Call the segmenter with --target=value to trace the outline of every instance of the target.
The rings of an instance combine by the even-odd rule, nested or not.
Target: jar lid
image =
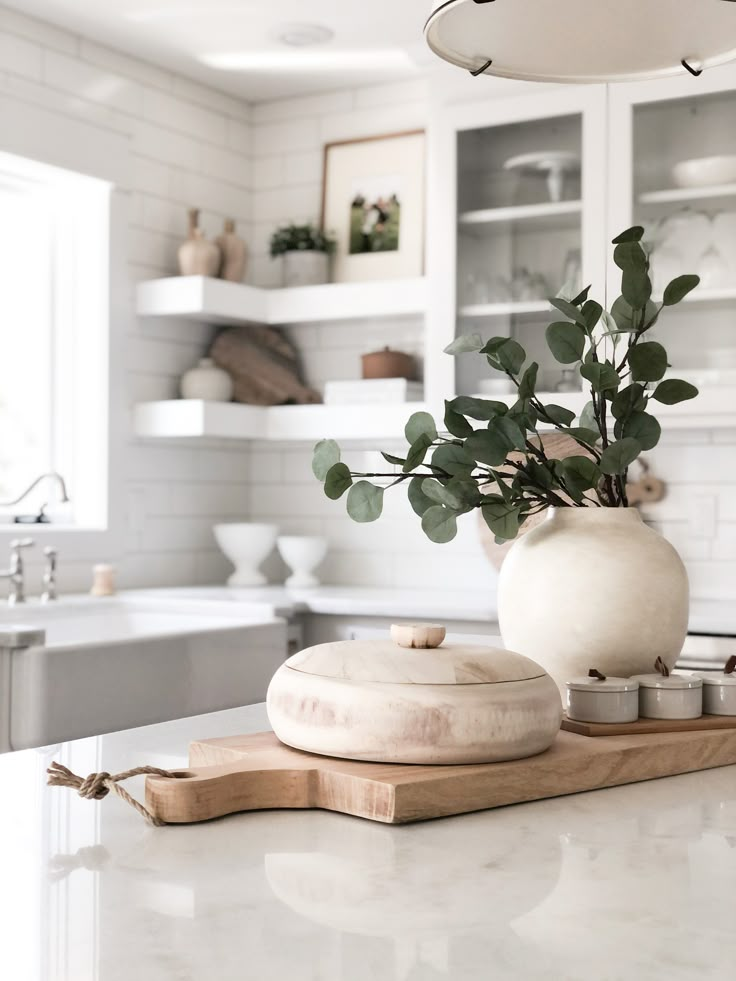
[[[285,662],[289,668],[311,675],[357,682],[446,685],[487,684],[528,680],[546,676],[543,668],[525,656],[499,648],[461,643],[443,643],[444,629],[440,625],[412,624],[392,626],[392,636],[396,639],[340,641],[313,646],[294,655]],[[412,647],[412,637],[419,638]]]
[[[676,672],[666,676],[656,673],[646,674],[633,676],[632,680],[637,680],[642,688],[679,690],[694,689],[701,688],[703,683],[701,678],[693,674],[688,674]]]
[[[721,671],[698,671],[692,673],[701,679],[704,685],[719,686],[736,686],[736,673],[726,674]]]
[[[606,677],[603,681],[592,677],[579,677],[570,680],[566,683],[566,687],[572,691],[597,691],[609,693],[617,693],[633,691],[637,691],[639,687],[639,683],[636,679],[615,677]]]

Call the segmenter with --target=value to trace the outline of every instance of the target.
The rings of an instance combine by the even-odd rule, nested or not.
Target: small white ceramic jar
[[[727,716],[736,716],[736,673],[710,672],[696,672],[703,682],[703,714]]]
[[[208,401],[229,402],[233,395],[233,381],[228,372],[218,367],[211,358],[203,358],[198,361],[197,365],[186,372],[182,377],[180,383],[180,391],[183,399],[196,399]]]
[[[702,714],[703,688],[702,679],[694,675],[674,672],[667,677],[657,673],[634,676],[639,683],[639,713],[641,717],[653,719],[679,720],[699,718]]]
[[[637,680],[614,677],[598,678],[589,676],[572,679],[566,683],[566,707],[567,715],[571,720],[596,723],[625,723],[637,721],[639,714],[639,685]]]

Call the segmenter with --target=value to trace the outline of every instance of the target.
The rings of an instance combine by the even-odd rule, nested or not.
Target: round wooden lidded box
[[[446,632],[442,626],[417,624],[392,626],[392,640],[334,642],[311,647],[289,658],[275,673],[266,696],[269,720],[279,740],[292,747],[317,754],[365,761],[416,764],[460,764],[496,762],[533,756],[547,750],[558,733],[563,710],[557,685],[538,664],[524,656],[497,648],[466,644],[442,644]]]

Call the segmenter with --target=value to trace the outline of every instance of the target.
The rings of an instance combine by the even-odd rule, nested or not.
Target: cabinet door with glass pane
[[[548,298],[559,294],[571,299],[588,283],[601,292],[605,279],[605,241],[601,231],[605,222],[605,90],[599,86],[561,89],[468,105],[448,114],[444,150],[447,170],[451,166],[452,226],[448,217],[443,235],[454,248],[453,298],[441,314],[451,320],[453,334],[479,333],[482,337],[509,336],[517,339],[540,366],[538,390],[548,392],[580,392],[579,377],[556,362],[546,347],[544,332],[553,317]],[[477,356],[462,356],[454,360],[455,393],[513,398],[512,383]]]
[[[666,332],[666,344],[674,372],[712,394],[729,385],[736,386],[736,334],[733,327],[736,304],[736,70],[729,66],[704,73],[699,79],[688,76],[669,81],[612,87],[610,119],[610,224],[623,227],[635,223],[645,227],[644,243],[650,258],[654,299],[660,299],[668,282],[682,273],[696,273],[702,282],[681,306],[674,308],[653,332]],[[609,268],[610,291],[620,285],[620,272]]]

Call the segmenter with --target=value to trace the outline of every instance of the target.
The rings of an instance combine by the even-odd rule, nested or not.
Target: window
[[[70,503],[62,506],[58,488],[45,481],[19,505],[0,508],[0,522],[8,522],[17,514],[35,514],[46,501],[52,523],[103,529],[107,521],[107,498],[109,279],[110,184],[7,154],[0,154],[0,503],[18,497],[35,478],[53,470],[63,475],[69,489]]]

